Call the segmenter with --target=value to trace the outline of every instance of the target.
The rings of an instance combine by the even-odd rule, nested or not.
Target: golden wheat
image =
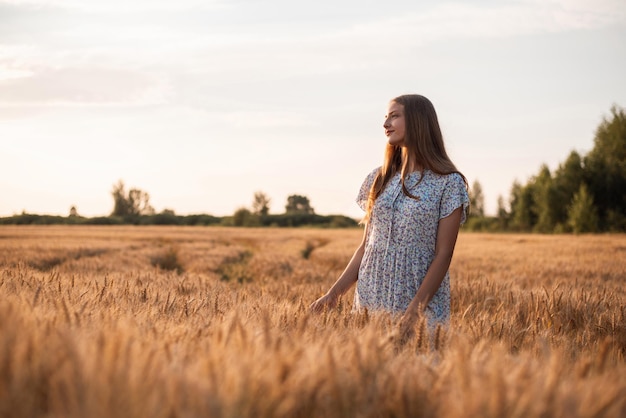
[[[453,298],[451,327],[429,333],[422,320],[413,337],[403,343],[393,338],[394,318],[374,313],[352,314],[352,292],[345,296],[336,310],[312,317],[306,308],[339,276],[361,236],[360,230],[198,228],[194,227],[6,227],[0,227],[0,416],[23,417],[319,417],[353,416],[358,417],[626,417],[626,237],[622,235],[566,236],[461,234],[451,270]]]

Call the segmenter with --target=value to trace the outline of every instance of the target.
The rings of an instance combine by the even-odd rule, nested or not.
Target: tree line
[[[496,216],[486,216],[482,187],[479,181],[474,181],[470,188],[470,215],[463,229],[472,231],[562,233],[626,232],[626,112],[615,104],[611,109],[611,117],[603,119],[595,133],[593,149],[584,156],[574,151],[552,172],[545,163],[524,185],[517,181],[513,183],[508,201],[499,195]],[[179,216],[169,208],[157,214],[150,204],[150,194],[134,187],[127,191],[121,179],[111,191],[114,204],[112,213],[108,216],[89,218],[80,216],[76,208],[71,207],[69,217],[30,214],[26,213],[0,219],[0,224],[123,224],[146,225],[212,225],[260,227],[265,226],[292,227],[296,226],[349,227],[357,226],[357,220],[341,215],[317,215],[306,196],[295,194],[288,197],[283,214],[269,214],[271,198],[261,191],[254,193],[251,207],[240,207],[230,216],[219,217],[205,214]]]
[[[560,233],[626,232],[626,114],[624,109],[614,105],[611,109],[611,116],[602,120],[595,133],[594,145],[591,151],[585,155],[581,155],[576,151],[571,151],[567,158],[552,172],[545,164],[540,167],[539,172],[523,184],[517,181],[513,183],[507,205],[501,195],[498,199],[497,215],[489,217],[485,216],[482,188],[477,180],[470,189],[471,211],[466,227],[471,230]]]
[[[285,208],[285,212],[281,214],[269,214],[270,198],[263,192],[256,192],[250,209],[245,207],[238,208],[232,216],[224,216],[220,217],[207,214],[178,215],[171,209],[165,209],[157,214],[150,202],[150,193],[137,188],[131,188],[128,192],[122,179],[113,186],[111,193],[113,200],[113,210],[109,216],[89,217],[80,216],[76,207],[72,206],[68,217],[24,213],[10,217],[0,218],[0,224],[73,224],[96,225],[159,225],[204,226],[214,225],[252,227],[270,226],[285,227],[311,226],[336,228],[357,227],[358,221],[349,217],[341,215],[322,215],[316,214],[308,197],[296,194],[288,196]]]

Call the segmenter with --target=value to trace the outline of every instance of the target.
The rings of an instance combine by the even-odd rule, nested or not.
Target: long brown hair
[[[408,173],[409,156],[413,157],[414,161],[421,170],[420,183],[424,176],[424,170],[428,169],[437,174],[444,175],[454,173],[461,175],[467,188],[467,180],[451,161],[446,152],[440,127],[435,109],[430,100],[423,96],[415,94],[398,96],[391,101],[404,106],[405,131],[404,146],[387,144],[385,152],[384,162],[374,181],[370,190],[364,222],[369,220],[374,202],[380,195],[388,183],[395,174],[401,171],[402,192],[407,196],[414,199],[420,199],[409,192],[405,184],[405,180]]]

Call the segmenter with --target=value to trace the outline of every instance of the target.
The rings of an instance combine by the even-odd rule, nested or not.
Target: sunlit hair
[[[391,101],[404,106],[405,131],[404,146],[387,144],[385,153],[384,162],[374,181],[369,194],[366,212],[363,222],[367,222],[370,217],[374,203],[394,175],[399,172],[401,173],[402,192],[407,196],[414,199],[419,199],[408,191],[405,182],[408,171],[409,160],[408,155],[412,155],[417,166],[421,168],[421,175],[418,185],[424,177],[424,170],[428,169],[437,174],[444,175],[454,173],[461,175],[467,188],[467,179],[457,169],[448,156],[445,148],[441,131],[435,109],[431,102],[424,96],[412,94],[399,96]]]

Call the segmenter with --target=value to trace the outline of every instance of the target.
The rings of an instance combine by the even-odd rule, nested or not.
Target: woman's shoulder
[[[383,166],[379,166],[375,168],[368,173],[367,178],[374,177],[381,171],[382,167]]]
[[[371,185],[374,181],[381,169],[380,165],[379,167],[376,168],[370,171],[365,178],[363,184],[372,186]]]
[[[429,186],[426,187],[431,187],[442,190],[448,190],[467,189],[466,182],[462,174],[458,172],[454,172],[443,174],[435,173],[427,169],[425,172],[423,181]]]
[[[441,174],[435,173],[429,170],[426,170],[426,173],[433,178],[439,179],[444,181],[447,183],[453,182],[456,183],[458,182],[465,183],[465,181],[463,175],[459,172],[454,172],[443,174]]]
[[[380,172],[380,166],[370,172],[365,178],[360,187],[357,197],[357,202],[362,209],[366,211],[368,197],[372,186],[378,173]]]

